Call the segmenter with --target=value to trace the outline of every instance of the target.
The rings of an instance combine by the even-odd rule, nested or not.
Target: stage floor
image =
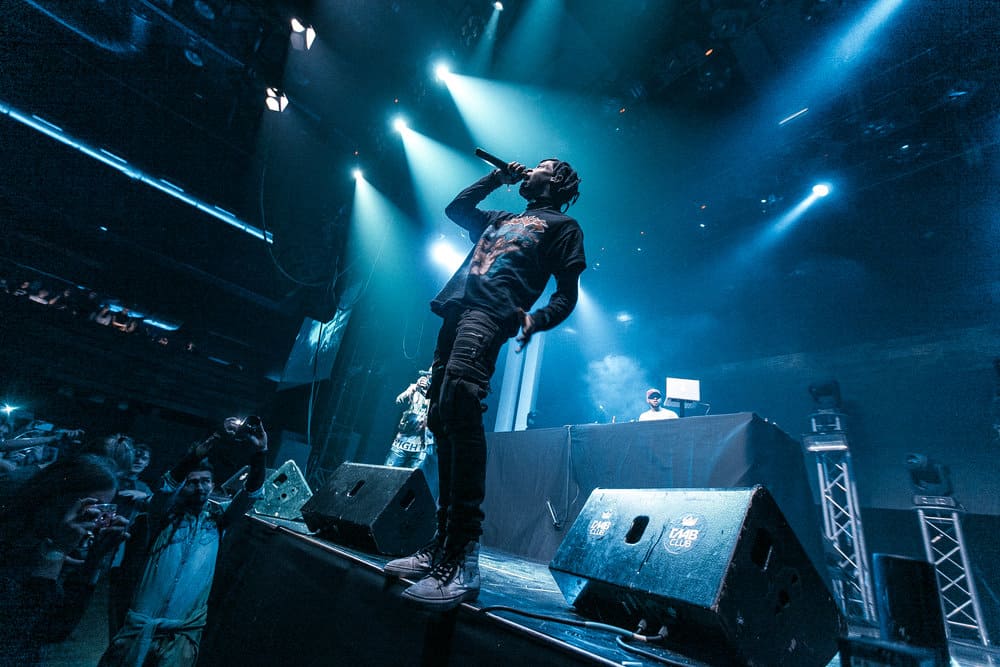
[[[429,613],[405,604],[399,595],[407,582],[383,576],[382,569],[390,557],[368,554],[307,534],[305,525],[251,516],[223,553],[200,664],[248,666],[293,658],[296,665],[341,664],[349,655],[351,664],[392,665],[673,665],[693,667],[714,667],[726,662],[712,657],[713,646],[689,646],[680,638],[672,638],[664,645],[628,642],[644,654],[631,651],[617,643],[616,633],[559,622],[585,622],[565,601],[546,565],[484,547],[481,557],[482,589],[478,600],[446,614]],[[980,647],[953,647],[953,664],[963,667],[1000,666],[1000,659]],[[267,631],[246,631],[263,620],[267,619]],[[838,667],[841,661],[835,655],[828,665]],[[534,616],[526,616],[506,609],[520,610]]]

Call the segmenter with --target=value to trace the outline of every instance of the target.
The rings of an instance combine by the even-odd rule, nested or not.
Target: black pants
[[[446,536],[447,545],[458,548],[481,535],[484,516],[481,506],[485,497],[486,445],[482,401],[490,391],[490,383],[501,347],[517,329],[484,312],[469,309],[448,315],[439,333],[433,362],[429,398],[428,426],[434,435],[438,451],[439,493],[437,520],[439,534]]]

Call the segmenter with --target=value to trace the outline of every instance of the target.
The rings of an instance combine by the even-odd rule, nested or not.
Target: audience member
[[[0,456],[2,460],[0,467],[0,502],[16,494],[24,483],[42,469],[73,451],[84,434],[82,430],[53,429],[52,425],[29,418],[26,425],[16,429],[4,422],[8,432],[17,434],[11,437],[0,438]],[[47,428],[37,428],[41,425]]]
[[[115,472],[104,458],[92,455],[82,455],[61,460],[35,474],[6,505],[0,507],[0,667],[40,665],[40,646],[63,636],[68,619],[79,618],[92,593],[93,575],[102,559],[126,537],[124,519],[115,516],[110,503],[118,487]],[[68,575],[65,571],[69,554],[85,542],[90,543],[86,559]]]
[[[117,433],[104,437],[95,439],[85,444],[82,453],[90,453],[106,457],[113,463],[119,480],[126,478],[131,474],[134,461],[134,441],[129,435]]]
[[[240,420],[228,419],[225,428],[227,437],[247,443],[252,451],[249,474],[243,492],[224,510],[207,500],[214,486],[213,471],[205,459],[223,435],[215,434],[194,446],[180,462],[163,476],[161,490],[156,493],[148,511],[153,543],[123,627],[114,638],[101,660],[100,667],[133,666],[191,667],[197,661],[199,644],[207,615],[207,602],[213,579],[221,539],[227,526],[248,509],[253,500],[262,495],[267,447],[267,435],[259,421],[250,429]]]
[[[102,305],[100,309],[91,314],[91,319],[96,323],[105,326],[110,325],[113,319],[113,314],[110,309],[110,307],[106,305]]]
[[[108,603],[109,637],[113,638],[123,625],[135,585],[141,573],[141,557],[133,556],[133,551],[144,551],[136,546],[144,544],[148,538],[148,524],[146,511],[153,495],[152,489],[138,477],[148,466],[151,461],[151,448],[145,444],[136,444],[134,448],[134,461],[129,475],[120,478],[119,491],[115,498],[119,515],[125,517],[129,523],[129,530],[134,539],[119,546],[110,565],[108,573],[109,590]]]

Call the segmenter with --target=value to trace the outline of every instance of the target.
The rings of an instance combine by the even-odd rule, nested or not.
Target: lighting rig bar
[[[179,186],[167,180],[149,175],[126,160],[105,149],[95,148],[71,136],[61,128],[38,116],[25,114],[0,100],[0,113],[29,127],[106,165],[115,169],[133,179],[139,181],[189,205],[241,231],[270,244],[274,243],[272,233],[254,226],[240,219],[234,214],[218,206],[206,202],[186,192]]]

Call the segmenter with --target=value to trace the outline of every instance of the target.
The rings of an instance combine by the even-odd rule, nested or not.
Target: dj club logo
[[[600,518],[592,520],[588,526],[588,535],[591,537],[600,538],[605,536],[612,526],[612,512],[607,510],[606,510],[601,513]]]
[[[694,547],[704,534],[706,527],[705,518],[699,515],[689,513],[671,521],[668,527],[665,549],[670,553],[677,554],[688,551]]]

